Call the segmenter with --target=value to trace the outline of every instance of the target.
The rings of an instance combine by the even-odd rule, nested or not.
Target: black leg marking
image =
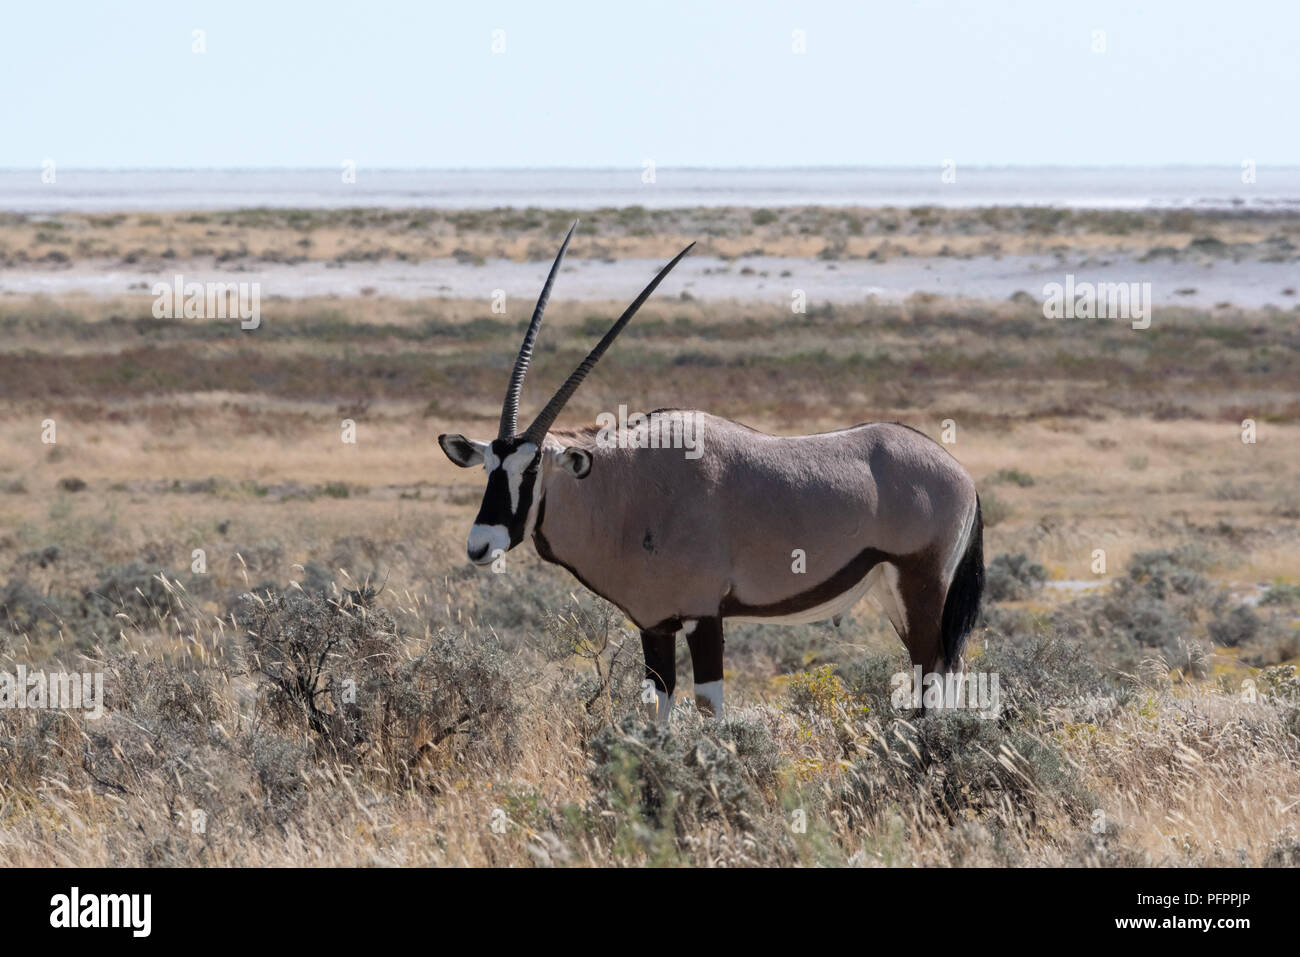
[[[694,681],[697,685],[723,679],[723,663],[724,639],[721,619],[717,617],[698,619],[694,629],[687,637],[692,660]]]
[[[641,630],[646,679],[653,681],[656,689],[671,695],[675,688],[676,676],[675,631]]]

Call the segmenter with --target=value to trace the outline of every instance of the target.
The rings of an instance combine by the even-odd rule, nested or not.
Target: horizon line
[[[656,169],[689,172],[883,172],[928,171],[943,167],[942,163],[929,164],[891,164],[869,165],[830,164],[818,165],[656,165]],[[1111,170],[1145,171],[1215,169],[1240,169],[1239,161],[1136,164],[994,163],[955,163],[958,169],[991,171],[1000,170]],[[481,173],[558,172],[591,173],[637,171],[640,165],[601,166],[369,166],[357,162],[356,169],[372,172],[419,173]],[[62,171],[98,173],[157,173],[180,172],[226,173],[259,172],[337,172],[341,164],[329,166],[267,165],[259,166],[58,166]],[[43,167],[39,163],[28,166],[0,166],[0,173],[18,173],[39,172]],[[1275,164],[1256,162],[1256,168],[1277,169],[1300,169],[1300,162]]]

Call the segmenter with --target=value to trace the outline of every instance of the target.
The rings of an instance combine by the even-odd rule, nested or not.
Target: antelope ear
[[[484,453],[488,447],[488,443],[478,442],[471,440],[460,434],[443,434],[438,437],[439,445],[450,460],[459,467],[466,468],[482,464],[484,457]]]
[[[592,455],[582,448],[571,447],[563,450],[557,457],[557,463],[560,468],[579,479],[583,479],[589,474],[592,464]]]

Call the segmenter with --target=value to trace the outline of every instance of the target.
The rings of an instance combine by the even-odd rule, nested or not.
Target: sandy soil
[[[716,301],[791,301],[795,290],[803,290],[810,302],[849,303],[871,296],[898,301],[916,293],[1003,300],[1020,291],[1041,299],[1045,283],[1064,283],[1067,272],[1083,283],[1150,283],[1153,302],[1210,308],[1222,304],[1252,308],[1296,306],[1300,276],[1292,263],[1211,260],[1142,262],[1127,255],[1073,258],[1027,255],[967,258],[910,257],[881,263],[861,260],[834,262],[784,257],[752,256],[734,262],[701,255],[686,259],[661,286],[661,295]],[[110,260],[85,260],[68,267],[28,266],[0,270],[0,294],[114,296],[151,289],[158,281],[169,285],[177,274],[192,282],[258,282],[263,297],[381,296],[409,299],[490,299],[499,288],[509,297],[534,295],[544,280],[548,265],[492,258],[476,265],[447,258],[421,262],[329,263],[218,265],[200,259],[130,267]],[[556,295],[581,302],[615,300],[630,295],[663,265],[656,259],[576,260],[566,266]]]

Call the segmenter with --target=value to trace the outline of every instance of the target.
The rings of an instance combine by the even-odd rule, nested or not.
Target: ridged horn
[[[531,359],[533,346],[540,328],[551,290],[570,241],[578,225],[576,220],[565,237],[547,277],[516,359],[503,405],[499,429],[498,439],[509,439],[514,437],[517,429],[518,407],[522,388]]]
[[[665,277],[694,246],[693,241],[665,266],[659,272],[605,334],[554,395],[521,437],[536,444],[540,444],[545,435],[568,401],[613,341]]]

